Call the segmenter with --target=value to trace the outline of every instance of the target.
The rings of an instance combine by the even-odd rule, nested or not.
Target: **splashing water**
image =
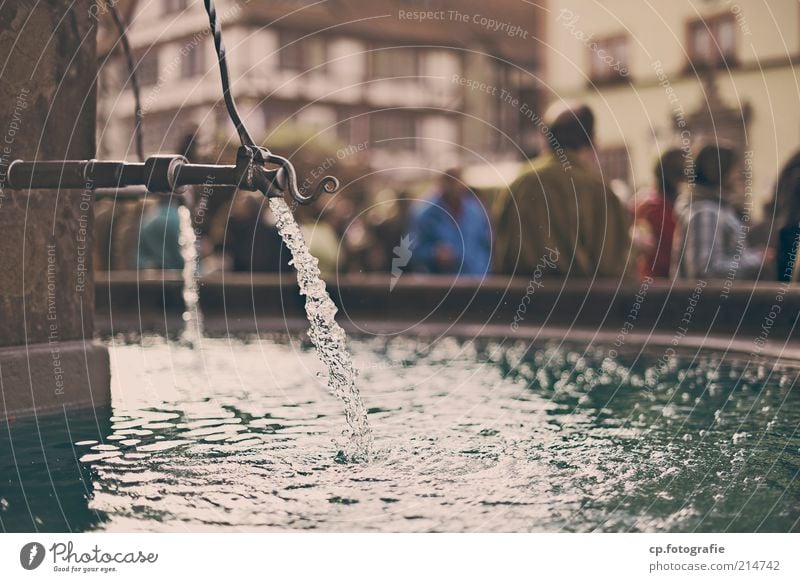
[[[317,259],[311,255],[288,205],[282,198],[269,198],[270,207],[275,216],[279,232],[292,255],[292,264],[296,270],[300,293],[306,296],[305,308],[310,325],[309,336],[315,347],[318,356],[328,370],[328,386],[331,392],[343,401],[345,408],[345,415],[349,428],[350,446],[343,453],[348,460],[368,460],[372,451],[372,434],[368,422],[366,410],[355,382],[356,373],[346,343],[346,334],[335,320],[337,309],[327,293],[325,283],[321,280]]]
[[[198,283],[199,271],[197,245],[197,240],[192,223],[191,213],[186,206],[181,205],[178,210],[179,218],[179,242],[184,265],[182,273],[183,279],[183,296],[185,307],[183,315],[185,326],[181,336],[181,343],[193,348],[203,335],[203,326],[202,315],[199,305],[199,296]]]

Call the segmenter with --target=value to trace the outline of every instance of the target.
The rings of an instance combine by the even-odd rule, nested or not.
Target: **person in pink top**
[[[674,203],[686,178],[686,166],[683,151],[679,149],[672,149],[665,152],[657,162],[654,169],[655,179],[654,187],[647,188],[637,193],[634,208],[634,241],[639,251],[639,274],[641,278],[652,277],[669,277],[674,232],[676,224],[674,213]]]

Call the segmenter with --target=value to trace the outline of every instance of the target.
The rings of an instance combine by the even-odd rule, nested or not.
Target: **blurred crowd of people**
[[[671,275],[685,279],[756,279],[786,281],[799,280],[800,272],[795,266],[800,236],[800,152],[796,153],[784,166],[763,208],[760,220],[756,221],[751,202],[742,203],[744,161],[733,147],[716,143],[706,143],[689,157],[680,149],[667,150],[656,163],[654,170],[655,186],[638,193],[633,209],[633,246],[639,251],[638,270],[641,276],[666,277]]]
[[[743,162],[735,148],[719,143],[704,143],[691,153],[683,149],[666,150],[654,164],[653,185],[638,191],[629,203],[622,200],[603,181],[594,141],[594,115],[586,105],[562,103],[551,108],[545,116],[550,150],[531,161],[510,187],[487,198],[468,188],[458,167],[442,173],[433,192],[419,200],[401,192],[384,191],[359,203],[343,195],[320,199],[310,206],[299,206],[294,212],[312,253],[318,258],[322,274],[403,271],[478,277],[492,273],[528,277],[545,255],[553,264],[552,273],[577,277],[654,277],[795,280],[799,274],[794,267],[800,233],[800,152],[786,163],[756,224],[751,208],[740,206]],[[281,240],[265,198],[258,193],[234,192],[211,213],[195,211],[194,229],[199,235],[203,271],[278,272],[289,269],[289,254]],[[176,199],[139,202],[124,212],[112,201],[97,203],[98,269],[182,269]]]
[[[627,205],[603,183],[593,140],[594,116],[588,107],[578,104],[557,104],[545,117],[553,136],[551,152],[534,161],[531,168],[521,176],[499,200],[496,221],[495,271],[507,274],[525,274],[551,249],[559,250],[558,272],[583,277],[620,277],[741,280],[748,279],[795,281],[800,274],[794,267],[800,236],[800,153],[794,155],[784,167],[757,223],[751,205],[738,203],[742,200],[744,161],[734,148],[721,143],[705,142],[692,151],[677,148],[666,150],[654,164],[653,186],[640,190]]]

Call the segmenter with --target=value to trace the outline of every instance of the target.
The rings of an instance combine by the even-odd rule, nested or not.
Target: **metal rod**
[[[183,196],[177,196],[173,193],[150,193],[144,188],[139,186],[137,187],[113,188],[99,188],[94,190],[94,195],[95,199],[111,199],[120,202],[137,202],[142,200],[146,197],[153,197],[154,199],[170,197],[181,204],[187,202]]]
[[[138,79],[138,74],[134,65],[134,59],[127,34],[127,27],[123,22],[116,8],[116,2],[112,1],[106,3],[118,31],[129,73],[129,77],[131,81],[134,99],[135,137],[135,146],[139,161],[145,161],[143,142],[143,113],[141,105],[140,90]]]
[[[236,128],[242,146],[254,146],[255,144],[244,124],[240,116],[231,91],[229,73],[226,58],[226,50],[222,38],[221,24],[217,16],[216,9],[213,0],[205,0],[204,4],[209,18],[209,22],[210,30],[213,36],[221,78],[224,100],[229,117]]]
[[[241,168],[233,165],[183,164],[181,156],[169,156],[163,158],[153,157],[142,163],[114,162],[101,162],[94,160],[76,160],[32,162],[17,160],[11,163],[8,170],[8,186],[12,189],[79,189],[120,188],[131,186],[147,186],[150,192],[165,192],[181,186],[204,185],[234,186],[253,190],[243,179]]]
[[[256,146],[241,146],[238,151],[235,165],[190,164],[185,157],[178,155],[158,155],[149,157],[142,163],[132,163],[120,161],[74,160],[44,161],[27,161],[17,160],[11,163],[7,172],[8,186],[12,189],[73,189],[94,190],[100,188],[122,188],[130,186],[145,186],[149,192],[173,192],[184,186],[201,185],[231,186],[250,191],[261,191],[266,197],[280,197],[287,193],[300,204],[309,204],[322,193],[333,193],[340,187],[336,178],[325,176],[307,196],[300,192],[294,167],[288,159],[270,153],[267,149]]]
[[[179,186],[190,185],[238,185],[240,178],[237,167],[232,165],[185,164],[180,169],[177,175],[177,181]]]

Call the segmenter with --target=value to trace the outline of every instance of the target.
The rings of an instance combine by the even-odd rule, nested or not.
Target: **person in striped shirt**
[[[700,149],[695,159],[694,182],[690,180],[689,189],[680,196],[675,206],[677,221],[672,257],[673,273],[680,279],[752,279],[757,277],[763,261],[763,253],[747,246],[749,221],[740,219],[731,202],[737,177],[740,173],[738,156],[732,148],[714,144],[707,144]]]

